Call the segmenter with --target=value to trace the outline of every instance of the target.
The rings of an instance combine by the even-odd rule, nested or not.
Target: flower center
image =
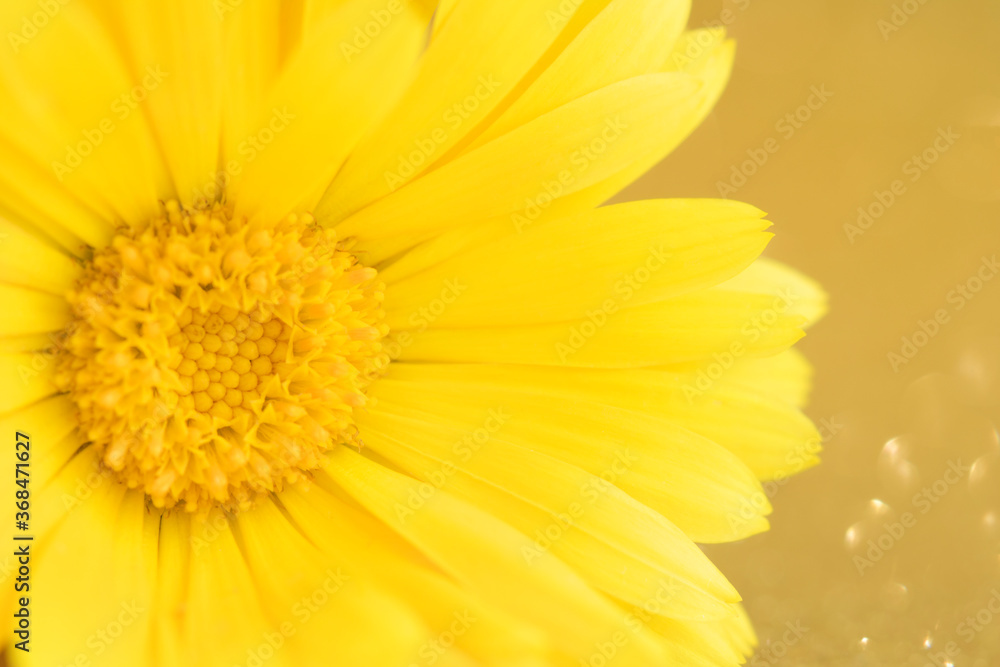
[[[69,393],[78,408],[80,429],[106,465],[129,488],[141,488],[156,507],[199,511],[217,504],[232,510],[248,508],[257,493],[276,491],[319,465],[325,450],[356,439],[352,410],[365,404],[365,388],[378,374],[382,339],[388,331],[381,308],[383,289],[374,269],[361,266],[331,231],[317,227],[310,216],[290,216],[274,225],[233,219],[222,204],[206,210],[187,210],[170,201],[161,216],[135,230],[117,236],[108,248],[96,252],[68,298],[76,316],[58,356],[58,388]]]

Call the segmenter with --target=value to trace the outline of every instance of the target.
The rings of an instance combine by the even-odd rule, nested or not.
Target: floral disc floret
[[[382,309],[383,289],[374,269],[360,265],[331,230],[320,228],[309,215],[291,215],[276,223],[235,219],[222,204],[206,210],[188,210],[170,201],[159,217],[116,236],[108,247],[95,253],[68,298],[75,315],[58,356],[57,385],[75,401],[84,438],[101,452],[101,462],[129,487],[143,490],[154,506],[199,511],[218,504],[230,510],[249,507],[257,494],[275,491],[320,465],[325,450],[356,438],[352,412],[366,403],[365,387],[377,376],[381,342],[388,330]]]

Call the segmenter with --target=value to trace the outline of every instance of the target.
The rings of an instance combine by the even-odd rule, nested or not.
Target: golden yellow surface
[[[751,665],[946,665],[988,667],[1000,666],[1000,272],[1000,107],[1000,3],[995,0],[696,0],[691,26],[724,24],[739,43],[733,79],[717,110],[689,141],[621,197],[728,195],[767,210],[777,235],[766,253],[816,277],[831,294],[831,313],[799,345],[815,365],[815,390],[808,411],[826,436],[823,464],[781,485],[771,485],[772,531],[737,544],[711,547],[709,553],[742,593],[760,636],[761,648]],[[859,206],[872,216],[859,221]]]

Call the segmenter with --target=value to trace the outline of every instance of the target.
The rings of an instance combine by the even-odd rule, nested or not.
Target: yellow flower
[[[718,30],[685,31],[686,0],[442,0],[439,6],[401,0],[7,0],[1,4],[0,135],[0,429],[8,446],[3,501],[15,555],[1,559],[7,665],[210,666],[731,665],[749,655],[755,640],[736,591],[695,544],[737,540],[766,529],[770,506],[760,483],[815,464],[819,437],[799,410],[808,388],[808,366],[789,348],[824,310],[824,295],[808,278],[758,257],[769,237],[761,211],[730,201],[662,200],[599,206],[672,150],[709,113],[728,77],[734,48]]]

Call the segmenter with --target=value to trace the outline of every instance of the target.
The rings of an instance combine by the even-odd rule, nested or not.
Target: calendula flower
[[[766,529],[769,504],[761,483],[815,464],[818,436],[801,411],[809,369],[789,348],[823,309],[823,295],[807,278],[759,256],[769,237],[761,211],[731,201],[663,200],[600,206],[681,142],[712,108],[728,77],[734,47],[716,30],[684,31],[689,3],[681,0],[450,0],[437,6],[401,0],[7,0],[0,11],[7,46],[0,57],[0,298],[0,420],[8,448],[3,501],[15,552],[2,561],[5,658],[10,665],[402,666],[417,665],[731,665],[746,658],[755,641],[737,592],[696,545],[736,540]]]

